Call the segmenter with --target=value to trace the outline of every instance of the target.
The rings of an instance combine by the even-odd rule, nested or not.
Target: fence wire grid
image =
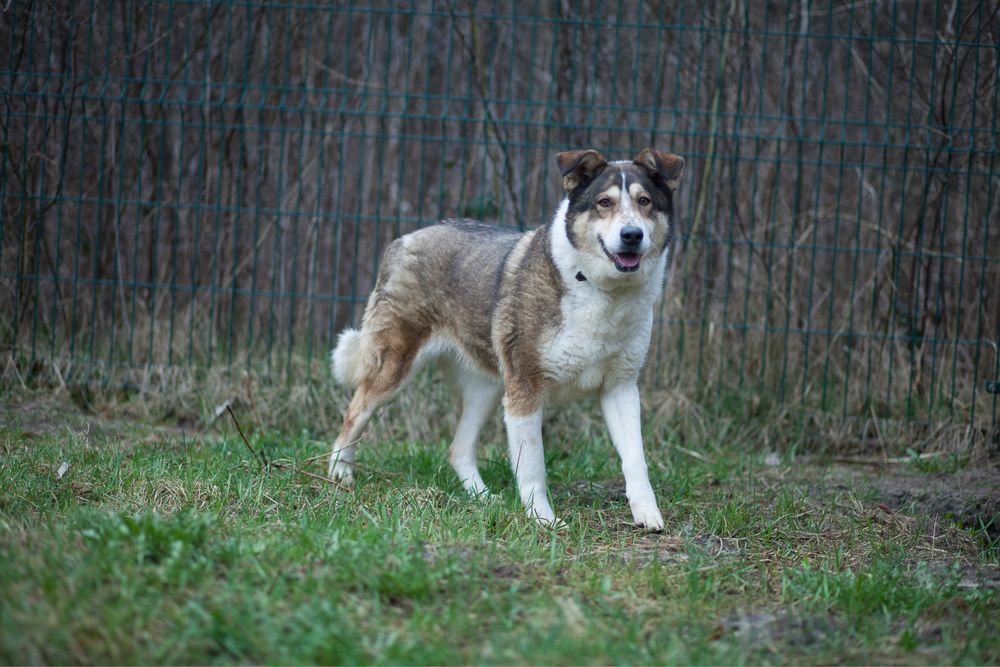
[[[649,145],[684,155],[689,163],[678,197],[676,260],[652,344],[646,379],[749,414],[780,406],[838,416],[960,423],[996,437],[1000,370],[1000,254],[998,145],[1000,5],[959,0],[919,2],[487,2],[315,3],[261,0],[9,1],[0,8],[1,148],[0,165],[0,342],[7,366],[22,376],[54,364],[67,383],[131,386],[173,366],[251,368],[292,379],[318,373],[339,329],[358,321],[381,252],[391,239],[442,217],[467,216],[527,229],[548,221],[562,195],[552,155],[562,149],[592,147],[621,160]]]

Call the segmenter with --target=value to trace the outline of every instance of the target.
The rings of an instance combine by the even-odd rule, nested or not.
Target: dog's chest
[[[600,388],[607,381],[622,381],[637,374],[643,363],[648,346],[652,323],[652,302],[642,294],[612,297],[593,288],[572,290],[564,296],[561,305],[561,322],[541,350],[542,362],[548,376],[557,382],[557,394],[587,393]]]

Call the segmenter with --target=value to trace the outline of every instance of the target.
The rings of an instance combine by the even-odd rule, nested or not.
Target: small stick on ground
[[[922,461],[945,456],[948,452],[940,451],[917,454],[913,456],[901,457],[833,457],[831,460],[837,463],[869,465],[900,464],[911,463],[918,460]]]
[[[320,480],[341,488],[346,488],[343,484],[331,478],[300,469],[294,466],[275,461],[269,462],[262,451],[255,450],[246,437],[237,419],[230,406],[227,405],[226,408],[242,440],[254,458],[260,465],[262,469],[270,466],[285,470],[290,470],[314,479]]]
[[[234,413],[229,405],[227,403],[226,409],[236,427],[238,432],[254,459],[258,461],[262,468],[268,465],[267,459],[262,451],[259,452],[252,447],[245,435]]]
[[[298,468],[293,465],[286,464],[278,461],[273,461],[268,465],[281,469],[293,471],[311,478],[327,482],[328,483],[343,488],[347,488],[340,482],[332,478],[310,472],[306,470]]]
[[[380,476],[399,477],[403,477],[406,473],[386,471],[361,464],[356,461],[352,463],[352,467],[357,470],[371,472],[377,472]],[[314,464],[321,461],[327,461],[330,457],[330,452],[325,452],[320,454],[303,459],[297,462],[302,465]],[[361,441],[360,437],[355,443]],[[312,442],[319,442],[317,441],[309,441]]]

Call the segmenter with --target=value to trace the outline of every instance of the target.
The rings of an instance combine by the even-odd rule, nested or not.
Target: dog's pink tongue
[[[621,253],[616,256],[618,262],[622,267],[631,268],[638,266],[640,259],[640,255],[636,253]]]

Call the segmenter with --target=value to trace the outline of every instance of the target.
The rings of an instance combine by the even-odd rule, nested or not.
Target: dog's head
[[[670,242],[673,199],[686,161],[680,156],[646,147],[632,161],[610,162],[597,150],[581,150],[558,153],[556,158],[568,199],[565,218],[565,231],[570,244],[582,257],[588,278],[596,278],[605,283],[612,279],[631,282],[644,280],[655,270]]]

